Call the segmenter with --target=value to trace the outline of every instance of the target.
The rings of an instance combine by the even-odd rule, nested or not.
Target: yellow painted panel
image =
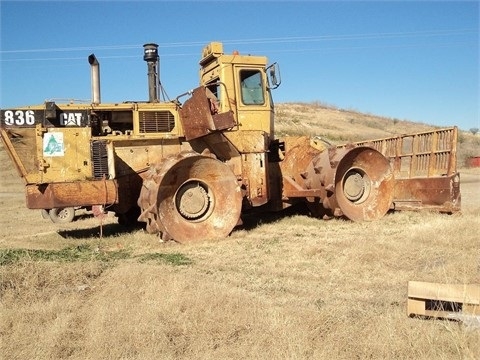
[[[48,128],[37,137],[37,152],[39,159],[39,176],[41,182],[59,182],[91,179],[92,173],[90,154],[90,128],[83,128]]]

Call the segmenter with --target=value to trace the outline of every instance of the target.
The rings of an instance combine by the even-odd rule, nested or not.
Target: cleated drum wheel
[[[235,175],[227,165],[213,158],[192,153],[187,153],[177,157],[176,161],[166,160],[157,172],[156,185],[157,183],[156,196],[150,202],[151,215],[144,216],[147,220],[147,232],[161,232],[162,238],[170,238],[180,242],[185,242],[227,237],[239,221],[240,217],[242,201],[242,194]],[[150,195],[152,192],[152,179],[146,179],[145,183]],[[154,200],[155,205],[151,206]]]

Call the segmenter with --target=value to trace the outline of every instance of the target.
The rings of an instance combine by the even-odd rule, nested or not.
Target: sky
[[[91,100],[90,69],[87,58],[93,52],[100,63],[102,103],[148,99],[147,65],[143,60],[143,44],[153,42],[159,45],[161,83],[170,100],[198,85],[199,60],[203,46],[212,41],[223,41],[225,54],[237,51],[247,54],[267,56],[270,63],[277,62],[280,66],[282,85],[272,93],[276,103],[295,102],[317,102],[345,109],[438,126],[457,126],[462,129],[480,128],[479,59],[479,1],[180,1],[8,1],[0,0],[0,108],[6,108],[43,103],[46,99],[76,99]]]

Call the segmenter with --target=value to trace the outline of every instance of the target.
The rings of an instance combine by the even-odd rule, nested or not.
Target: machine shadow
[[[70,240],[78,240],[93,239],[114,237],[131,234],[136,231],[144,229],[145,224],[140,222],[135,224],[127,226],[116,223],[112,223],[81,229],[60,230],[56,232],[65,239]],[[249,214],[242,215],[243,224],[236,227],[233,232],[240,230],[252,230],[264,224],[272,223],[290,216],[311,216],[311,215],[307,207],[303,204],[297,204],[284,210],[272,213],[267,212],[263,213]]]
[[[134,232],[143,228],[145,226],[142,224],[138,224],[127,226],[116,223],[110,223],[112,224],[99,225],[94,227],[82,229],[61,230],[56,232],[65,239],[76,240],[94,239],[103,238],[116,237],[120,235],[125,235],[130,234]]]
[[[312,216],[306,205],[302,203],[300,203],[289,207],[289,208],[276,212],[269,212],[250,214],[243,214],[242,217],[243,224],[235,227],[233,231],[240,230],[245,230],[247,231],[252,230],[264,224],[269,224],[289,217],[298,215],[303,216]]]

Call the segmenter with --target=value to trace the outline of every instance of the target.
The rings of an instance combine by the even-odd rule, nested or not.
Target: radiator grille
[[[95,140],[91,142],[91,152],[92,160],[91,158],[92,167],[92,171],[94,179],[102,179],[105,175],[105,178],[109,178],[108,165],[107,143],[103,140]]]
[[[146,112],[139,112],[139,117],[140,133],[170,132],[174,129],[175,125],[175,119],[173,115],[170,111],[152,111]]]

